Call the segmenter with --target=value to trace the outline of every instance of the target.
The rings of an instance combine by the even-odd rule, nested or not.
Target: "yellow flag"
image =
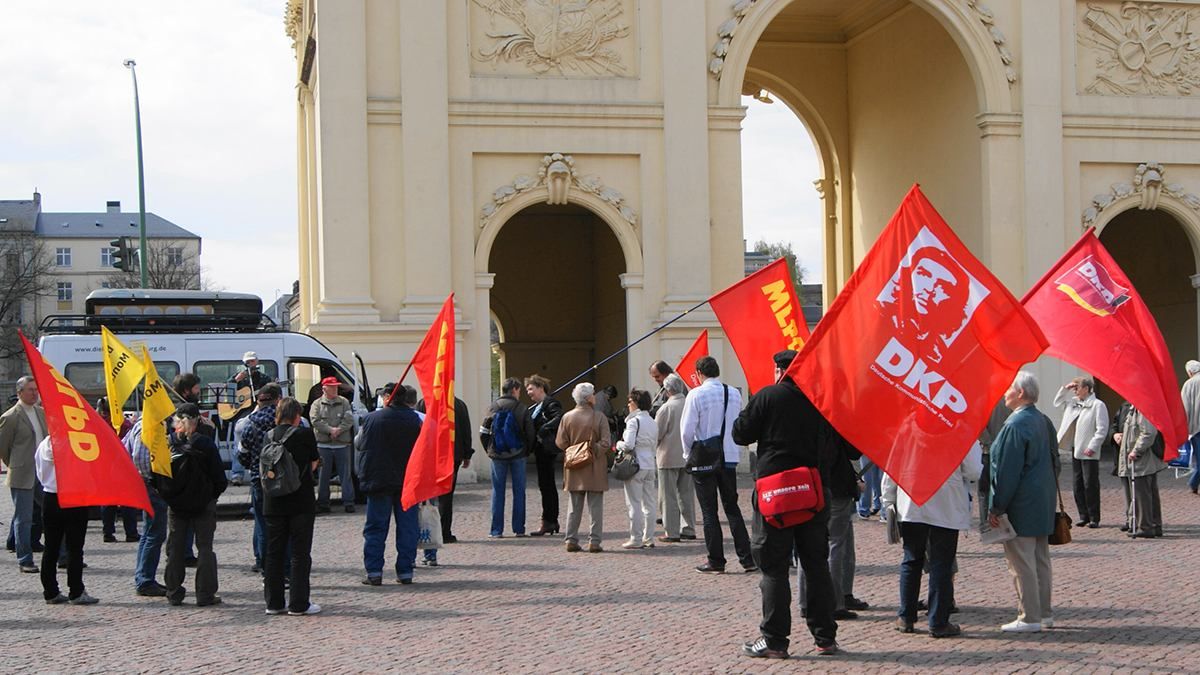
[[[110,332],[107,327],[102,326],[102,349],[105,380],[108,402],[110,409],[110,420],[115,430],[119,432],[123,419],[123,407],[125,402],[137,387],[145,374],[145,364]]]
[[[174,413],[175,408],[165,385],[159,377],[148,351],[142,346],[143,365],[145,373],[141,436],[143,444],[149,449],[152,473],[171,477],[171,457],[166,430],[162,422]]]

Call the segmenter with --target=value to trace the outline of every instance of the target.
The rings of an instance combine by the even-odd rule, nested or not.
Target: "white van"
[[[201,380],[201,408],[218,426],[218,445],[228,467],[232,443],[232,424],[221,424],[216,411],[218,403],[227,405],[236,400],[229,380],[243,367],[241,359],[246,351],[256,352],[262,371],[305,405],[320,394],[319,380],[331,374],[342,382],[358,418],[374,405],[361,360],[355,355],[353,372],[320,341],[306,334],[281,330],[261,312],[261,300],[254,295],[199,291],[102,289],[88,295],[85,315],[51,315],[42,322],[39,350],[90,403],[105,395],[100,326],[107,326],[123,343],[138,353],[144,344],[160,376],[169,385],[180,372],[192,372]],[[126,411],[141,410],[137,394],[126,403]]]

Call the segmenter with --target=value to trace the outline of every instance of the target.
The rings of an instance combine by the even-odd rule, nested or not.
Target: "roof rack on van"
[[[109,315],[65,314],[47,316],[40,324],[39,331],[43,334],[98,334],[103,326],[115,332],[132,333],[243,333],[274,332],[280,330],[275,321],[265,314],[245,313],[225,313],[196,315],[184,314],[133,315],[113,314]]]

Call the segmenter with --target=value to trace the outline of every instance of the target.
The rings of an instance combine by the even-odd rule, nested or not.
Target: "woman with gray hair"
[[[592,553],[602,552],[601,539],[603,524],[603,496],[608,487],[606,454],[612,446],[608,422],[603,414],[595,410],[595,387],[587,382],[576,385],[571,394],[577,406],[563,415],[556,437],[556,446],[565,451],[572,446],[586,442],[590,448],[591,460],[585,465],[574,468],[564,468],[564,489],[569,494],[567,524],[565,536],[566,551],[577,552],[582,550],[578,542],[578,533],[581,523],[583,506],[586,499],[591,524],[587,552]]]
[[[1192,493],[1197,494],[1200,487],[1200,361],[1188,360],[1184,366],[1188,377],[1182,386],[1181,393],[1188,425],[1190,455],[1189,460],[1191,471],[1188,484]]]
[[[695,481],[686,471],[680,429],[680,424],[687,388],[681,377],[674,372],[664,377],[663,386],[667,399],[655,415],[657,430],[656,462],[658,471],[658,490],[665,533],[657,538],[661,543],[676,543],[682,539],[695,540]]]

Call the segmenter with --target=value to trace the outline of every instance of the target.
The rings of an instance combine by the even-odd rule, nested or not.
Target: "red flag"
[[[884,469],[920,505],[933,495],[958,466],[1022,364],[1035,360],[1047,344],[1036,324],[1015,299],[966,248],[915,185],[844,288],[788,372],[839,432]]]
[[[110,424],[99,416],[82,398],[72,385],[59,373],[23,335],[19,334],[42,400],[54,454],[58,500],[63,507],[118,505],[138,508],[153,514],[144,482]]]
[[[453,485],[455,428],[454,413],[455,334],[454,299],[453,292],[447,299],[412,359],[412,368],[416,373],[426,406],[426,416],[407,467],[401,498],[402,507],[407,510],[420,502],[449,493]]]
[[[689,388],[694,388],[700,385],[699,377],[696,371],[696,362],[699,358],[709,355],[708,340],[708,330],[704,329],[676,367],[676,371],[685,382]]]
[[[1115,391],[1140,410],[1161,432],[1166,443],[1165,458],[1168,462],[1178,455],[1177,448],[1188,439],[1187,421],[1179,393],[1180,389],[1165,342],[1154,318],[1128,278],[1090,229],[1026,295],[1021,302],[1037,321],[1051,343],[1046,353],[1075,365],[1108,383]]]
[[[775,382],[772,356],[779,351],[787,349],[800,350],[809,337],[801,306],[796,296],[786,259],[781,258],[710,298],[709,303],[721,325],[743,369],[751,393]]]

